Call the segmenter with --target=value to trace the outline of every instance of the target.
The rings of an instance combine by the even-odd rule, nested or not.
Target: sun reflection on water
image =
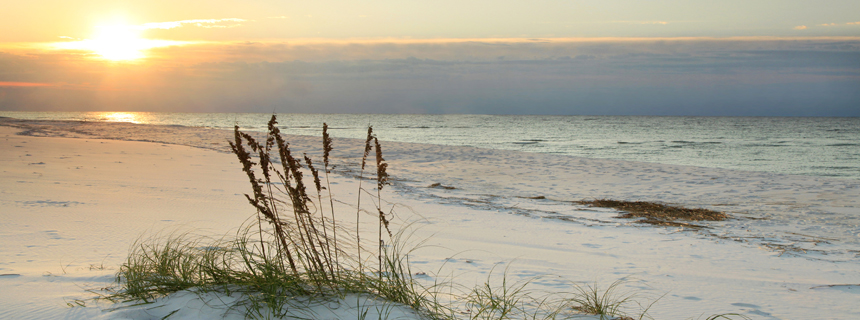
[[[103,121],[114,122],[123,122],[139,124],[148,123],[147,119],[148,117],[142,113],[130,112],[104,112],[96,115],[96,119]]]

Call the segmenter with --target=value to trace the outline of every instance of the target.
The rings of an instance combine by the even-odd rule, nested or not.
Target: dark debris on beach
[[[720,212],[707,209],[697,208],[694,209],[681,207],[663,205],[658,203],[642,201],[624,201],[605,199],[598,199],[596,200],[586,200],[576,201],[574,203],[596,207],[612,208],[623,212],[615,218],[633,219],[634,218],[645,218],[637,222],[655,225],[697,228],[704,228],[705,226],[682,222],[676,220],[697,221],[722,221],[730,218],[727,214]]]

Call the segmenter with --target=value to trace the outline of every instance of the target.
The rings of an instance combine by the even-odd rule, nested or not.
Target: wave
[[[671,141],[672,143],[687,144],[721,144],[724,142],[714,141],[699,141],[701,142],[694,141],[678,140],[674,140],[676,141]]]
[[[780,147],[789,147],[790,145],[783,144],[779,144],[779,142],[775,143],[757,143],[745,144],[744,147],[769,147],[767,148],[775,147],[773,148]]]
[[[860,171],[860,167],[848,166],[813,166],[810,168],[817,169],[821,169],[828,170],[826,169],[837,170],[856,171]]]

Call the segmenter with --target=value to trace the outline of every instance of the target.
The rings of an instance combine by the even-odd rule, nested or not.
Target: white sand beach
[[[736,313],[755,319],[860,319],[860,181],[584,158],[555,155],[381,141],[393,183],[381,197],[394,206],[396,226],[409,226],[413,239],[427,240],[424,246],[410,254],[410,262],[420,281],[445,278],[464,286],[475,286],[492,274],[506,272],[510,281],[525,281],[541,275],[532,285],[550,293],[572,291],[567,281],[605,286],[624,278],[621,290],[636,293],[636,300],[645,306],[656,300],[647,313],[655,319],[696,319],[723,313]],[[0,118],[0,319],[159,319],[169,314],[171,319],[241,319],[243,314],[206,304],[208,298],[190,294],[174,296],[155,304],[114,310],[110,303],[87,300],[86,306],[74,306],[76,300],[95,297],[89,291],[112,285],[117,267],[124,262],[130,245],[138,238],[180,230],[215,236],[228,235],[255,213],[242,194],[251,192],[246,178],[226,142],[233,132],[198,128],[95,122],[40,122]],[[702,230],[644,225],[615,217],[619,212],[573,204],[576,200],[601,198],[656,202],[717,210],[730,214],[734,219],[717,222],[701,222]],[[335,138],[333,188],[336,199],[353,202],[356,195],[355,163],[360,157],[362,141]],[[286,136],[295,151],[315,157],[320,153],[319,137]],[[353,318],[355,307],[320,308],[319,318]],[[410,318],[409,313],[390,312],[391,318]],[[633,303],[627,311],[637,315],[640,307]],[[346,210],[344,220],[356,214]]]

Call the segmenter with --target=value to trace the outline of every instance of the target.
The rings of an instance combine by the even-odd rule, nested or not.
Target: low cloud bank
[[[62,86],[0,86],[0,110],[105,110],[221,112],[424,113],[698,115],[776,116],[860,116],[856,107],[860,102],[860,38],[811,39],[738,38],[726,39],[690,38],[658,39],[531,39],[314,41],[203,43],[154,49],[147,60],[130,63],[107,63],[69,52],[0,53],[0,82],[58,84]]]

